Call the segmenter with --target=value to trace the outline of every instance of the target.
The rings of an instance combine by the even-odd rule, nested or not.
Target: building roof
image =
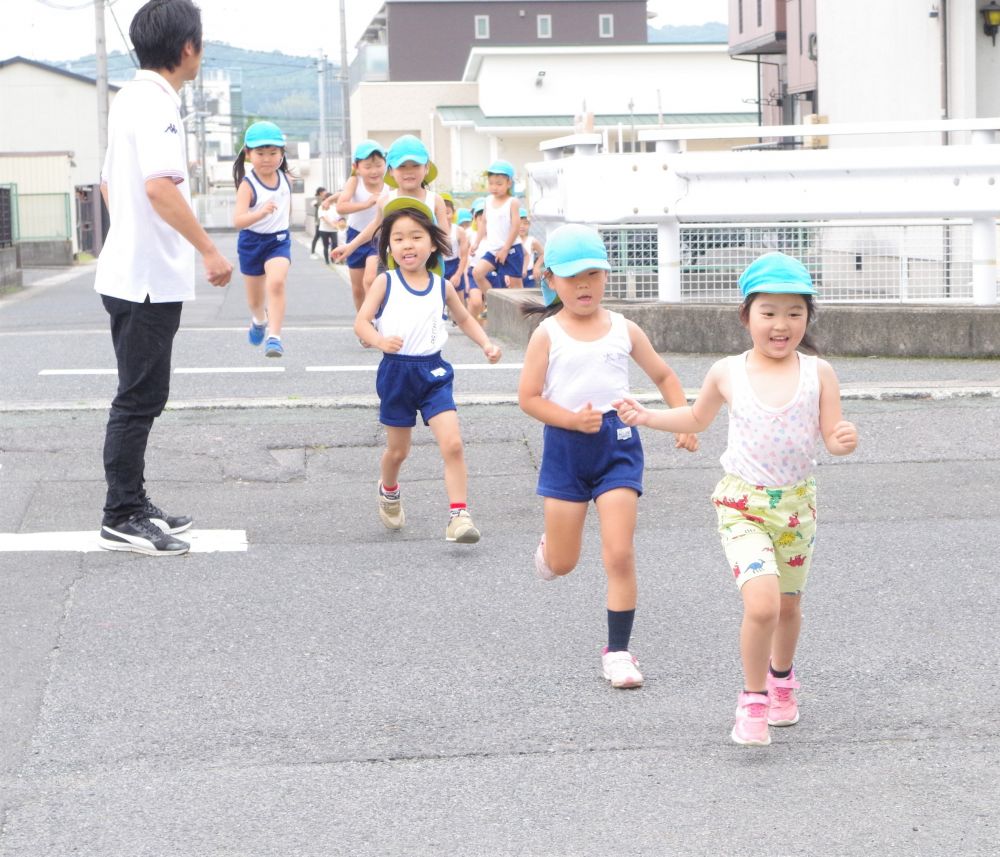
[[[547,131],[574,127],[575,117],[570,115],[504,116],[486,116],[479,106],[470,105],[438,106],[437,112],[444,126],[471,127],[478,129],[514,129]],[[744,113],[735,112],[714,113],[646,114],[599,114],[594,116],[594,128],[601,128],[633,125],[644,128],[664,126],[692,125],[743,124],[757,126],[759,114],[755,111]]]
[[[14,56],[4,60],[0,60],[0,69],[12,65],[19,63],[25,64],[42,70],[69,78],[77,81],[96,86],[96,80],[49,64],[29,59],[19,56]],[[108,86],[109,91],[118,91],[121,87],[109,83]]]

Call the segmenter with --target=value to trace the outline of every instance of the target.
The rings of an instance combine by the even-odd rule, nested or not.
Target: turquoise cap
[[[817,291],[810,274],[802,262],[781,252],[770,252],[759,257],[749,265],[739,278],[738,283],[743,298],[755,293],[792,294],[816,295]]]
[[[605,245],[598,232],[592,228],[579,224],[565,224],[554,230],[548,237],[544,246],[544,263],[546,268],[556,275],[562,277],[570,277],[587,270],[596,269],[611,270]],[[558,295],[543,279],[541,285],[543,300],[546,306],[550,305],[559,300]]]
[[[266,121],[259,121],[250,125],[245,134],[244,145],[247,149],[269,146],[284,147],[286,143],[286,137],[276,124]]]

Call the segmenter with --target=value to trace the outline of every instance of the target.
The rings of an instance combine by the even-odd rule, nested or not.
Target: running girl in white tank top
[[[808,270],[797,260],[780,253],[768,253],[754,261],[738,279],[744,300],[738,313],[754,344],[750,351],[720,360],[710,369],[693,406],[671,411],[650,411],[626,396],[618,405],[619,416],[628,426],[647,426],[668,431],[703,432],[726,403],[729,409],[729,441],[721,460],[725,473],[712,495],[728,565],[745,604],[740,644],[744,678],[731,737],[736,744],[769,745],[769,726],[789,726],[799,721],[793,661],[802,620],[801,600],[811,564],[816,530],[815,455],[821,439],[830,453],[839,456],[854,452],[858,438],[856,427],[842,417],[839,382],[828,362],[796,351],[799,346],[815,351],[807,335],[816,291]]]
[[[542,285],[544,305],[536,310],[547,315],[532,335],[526,350],[519,388],[519,404],[524,411],[544,424],[544,444],[537,491],[544,499],[545,530],[535,554],[536,572],[547,581],[571,573],[579,559],[589,502],[594,501],[600,519],[602,550],[607,578],[608,641],[601,654],[603,676],[616,688],[638,688],[644,681],[629,646],[637,599],[634,545],[638,500],[642,492],[643,453],[638,431],[623,425],[612,404],[627,394],[630,358],[650,377],[667,403],[676,408],[687,402],[678,378],[655,351],[640,327],[601,305],[610,264],[600,234],[586,226],[564,225],[552,232],[545,246],[546,269]],[[698,447],[695,435],[678,435],[677,445],[693,451]]]
[[[478,344],[491,364],[500,360],[501,352],[466,310],[452,285],[440,275],[440,259],[449,249],[447,235],[433,223],[432,210],[417,200],[403,197],[386,203],[379,242],[380,255],[388,270],[376,277],[356,318],[354,330],[364,344],[384,351],[375,382],[380,401],[380,421],[386,428],[387,445],[381,461],[378,500],[379,517],[385,527],[399,530],[405,523],[398,481],[400,469],[408,455],[417,411],[433,433],[443,457],[450,511],[445,540],[474,544],[481,537],[467,508],[467,475],[462,442],[452,389],[453,370],[440,353],[448,337],[446,310],[468,337]]]
[[[386,153],[375,140],[364,140],[356,146],[354,151],[352,172],[337,200],[336,211],[347,218],[347,242],[353,241],[372,224],[376,216],[380,198],[383,192],[386,167]],[[355,310],[359,309],[364,298],[365,282],[372,282],[377,272],[378,261],[377,248],[371,238],[348,252],[339,252],[337,248],[331,254],[331,260],[346,261],[348,268]]]

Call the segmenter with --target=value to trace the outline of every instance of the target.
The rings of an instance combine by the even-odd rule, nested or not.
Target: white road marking
[[[41,376],[67,376],[90,375],[117,375],[117,369],[42,369],[37,374]]]
[[[54,551],[77,552],[93,552],[106,550],[98,543],[98,529],[83,531],[48,532],[30,533],[0,533],[0,552],[49,552]],[[193,529],[176,537],[191,544],[190,552],[245,552],[249,549],[245,530],[201,530]]]
[[[202,367],[178,368],[174,369],[174,374],[213,374],[217,373],[228,374],[276,373],[281,373],[285,371],[285,367]]]
[[[60,329],[0,331],[0,337],[36,337],[49,338],[57,336],[95,335],[110,336],[110,329],[106,328]],[[303,333],[310,332],[353,332],[353,325],[327,325],[325,326],[285,326],[282,331]],[[247,329],[246,325],[235,327],[181,327],[177,335],[191,333],[245,333]]]
[[[378,364],[370,365],[341,365],[319,366],[306,366],[304,371],[311,372],[335,373],[340,372],[368,372],[377,370]],[[463,371],[474,370],[519,370],[523,367],[523,363],[505,363],[491,364],[485,363],[463,364],[452,364],[454,369]]]

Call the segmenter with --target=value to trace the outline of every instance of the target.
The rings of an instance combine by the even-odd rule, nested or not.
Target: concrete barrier
[[[74,262],[72,242],[68,240],[54,239],[52,240],[24,241],[16,244],[19,266],[23,268],[30,267],[54,267],[71,266]]]
[[[0,248],[0,294],[20,288],[22,284],[22,273],[17,263],[17,250],[13,247]]]
[[[811,332],[822,355],[957,358],[1000,358],[1000,306],[864,305],[821,304]],[[646,332],[658,352],[735,354],[749,347],[749,339],[738,319],[736,305],[670,304],[655,302],[608,302],[604,304],[634,321]],[[535,290],[492,290],[487,294],[489,334],[523,347],[540,319],[537,315],[525,318],[520,309],[527,302],[540,303],[540,293]]]

